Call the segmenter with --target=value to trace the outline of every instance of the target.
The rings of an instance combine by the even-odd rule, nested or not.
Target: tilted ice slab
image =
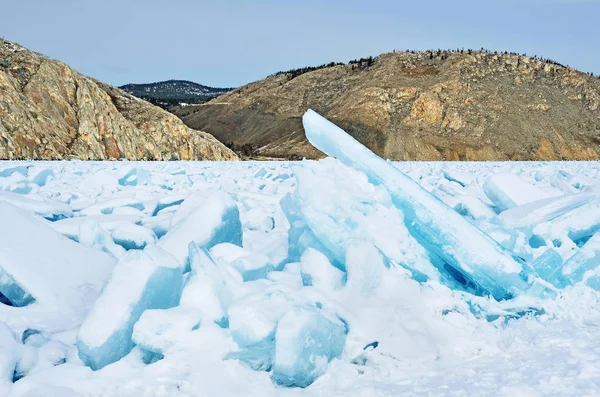
[[[295,199],[288,193],[280,200],[280,206],[290,225],[288,233],[288,262],[295,262],[299,261],[302,254],[308,248],[313,248],[327,256],[330,262],[340,269],[344,267],[337,263],[335,256],[326,248],[323,245],[310,229],[304,220],[301,211]]]
[[[0,202],[5,202],[13,205],[27,212],[38,215],[52,221],[67,218],[72,216],[72,211],[69,205],[49,199],[39,198],[33,198],[28,195],[19,194],[11,192],[0,191]]]
[[[141,222],[142,217],[138,215],[126,215],[111,214],[107,215],[97,215],[74,217],[60,220],[50,223],[51,227],[60,233],[78,242],[81,228],[81,225],[91,223],[97,224],[109,233],[111,232],[121,225],[128,224],[136,224]]]
[[[171,228],[168,233],[159,240],[158,245],[171,254],[179,261],[182,268],[189,268],[189,244],[193,242],[204,248],[209,249],[217,244],[226,242],[242,246],[242,229],[239,215],[239,211],[235,202],[229,195],[223,192],[217,192],[206,198],[200,205],[185,218]]]
[[[153,213],[156,207],[156,202],[149,202],[133,197],[122,197],[106,200],[102,200],[96,203],[81,209],[80,214],[85,216],[104,215],[112,214],[116,210],[120,208],[133,208],[142,211]]]
[[[78,242],[83,245],[89,247],[102,251],[114,258],[115,262],[121,258],[125,254],[126,250],[121,246],[116,244],[110,234],[106,231],[96,222],[93,221],[80,224],[79,229]]]
[[[600,230],[600,199],[596,198],[544,223],[537,225],[533,230],[534,234],[548,241],[552,239],[559,239],[567,237],[577,243],[580,239],[586,239],[590,237]]]
[[[497,299],[503,299],[523,292],[527,287],[527,277],[530,269],[491,238],[436,197],[428,192],[390,163],[377,156],[338,127],[310,109],[302,118],[308,140],[318,149],[365,173],[373,184],[385,186],[392,197],[394,203],[404,214],[406,224],[411,234],[426,248],[440,258],[449,270],[462,274],[458,278],[463,277],[490,293]]]
[[[180,305],[199,309],[202,313],[203,321],[208,322],[210,321],[219,323],[228,317],[226,310],[235,298],[242,294],[241,287],[242,281],[240,275],[228,272],[227,268],[216,264],[209,252],[192,241],[189,246],[189,253],[191,270],[187,277],[183,290],[181,298]]]
[[[151,246],[143,251],[132,250],[122,257],[116,266],[109,281],[79,330],[77,341],[79,356],[85,364],[96,370],[117,361],[129,353],[134,346],[132,339],[133,327],[146,309],[166,309],[177,305],[180,299],[183,283],[183,275],[177,260],[157,246]]]
[[[483,189],[488,198],[493,202],[500,211],[503,211],[515,207],[539,200],[547,199],[550,196],[542,190],[530,184],[517,175],[506,173],[492,175],[488,178],[483,185]]]
[[[409,233],[405,225],[402,212],[393,205],[390,195],[383,186],[375,186],[369,183],[365,175],[329,157],[318,162],[305,163],[292,167],[297,181],[297,187],[293,197],[306,228],[316,237],[325,250],[321,250],[317,245],[313,244],[312,248],[334,258],[333,264],[343,270],[346,257],[347,244],[354,239],[370,240],[390,260],[409,268],[416,278],[422,281],[429,279],[439,280],[443,277],[430,262],[427,252]],[[290,244],[291,251],[300,251],[301,247],[296,248]]]
[[[582,193],[583,194],[574,194],[549,198],[532,202],[509,209],[500,214],[499,218],[505,226],[513,228],[524,228],[536,226],[538,224],[550,221],[575,209],[591,201],[596,199],[595,195]]]
[[[72,241],[61,235],[49,226],[47,222],[5,202],[0,202],[0,217],[3,227],[0,228],[0,290],[15,306],[23,306],[34,300],[52,310],[68,311],[70,309],[79,309],[91,306],[110,274],[115,263],[114,259],[102,252],[94,250]]]

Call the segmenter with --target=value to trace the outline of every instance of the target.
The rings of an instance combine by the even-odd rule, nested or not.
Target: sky
[[[277,71],[332,62],[346,62],[352,59],[398,50],[412,49],[481,48],[543,56],[586,72],[600,73],[600,0],[481,0],[477,1],[427,0],[410,1],[392,0],[303,0],[256,1],[244,0],[0,0],[0,36],[68,64],[78,71],[113,85],[183,79],[215,87],[236,87],[265,77]]]

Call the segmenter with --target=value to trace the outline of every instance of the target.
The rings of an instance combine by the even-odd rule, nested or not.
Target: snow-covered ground
[[[94,372],[79,359],[75,341],[92,302],[69,302],[76,307],[68,317],[48,308],[74,298],[68,279],[58,286],[49,283],[31,288],[45,288],[54,293],[41,294],[35,302],[23,307],[0,306],[0,349],[2,396],[221,396],[344,395],[348,396],[461,395],[535,396],[540,395],[598,395],[600,391],[600,293],[581,282],[558,291],[558,295],[547,298],[520,297],[500,303],[488,297],[477,297],[434,280],[416,282],[402,266],[383,266],[382,251],[414,263],[428,261],[426,252],[398,223],[403,215],[393,210],[384,191],[372,186],[356,172],[331,159],[319,162],[201,162],[143,163],[121,162],[0,162],[0,200],[13,206],[4,214],[15,214],[14,207],[23,208],[22,215],[35,214],[46,218],[46,226],[98,252],[110,252],[93,263],[120,259],[129,250],[161,242],[177,222],[195,219],[189,229],[202,229],[207,215],[194,218],[192,212],[215,192],[227,192],[239,210],[244,250],[237,252],[223,243],[210,250],[217,265],[230,271],[234,291],[223,299],[219,291],[203,294],[210,276],[201,275],[195,296],[191,291],[170,319],[147,320],[147,329],[136,332],[164,346],[164,358],[148,365],[141,349],[136,348],[123,359]],[[520,182],[540,195],[536,200],[572,195],[597,195],[600,191],[600,165],[596,163],[397,163],[396,167],[501,241],[505,237],[498,225],[512,225],[532,215],[534,207],[503,223],[497,207],[483,190],[490,177],[517,175]],[[240,333],[254,342],[267,335],[287,310],[317,301],[322,308],[343,318],[349,328],[342,354],[323,367],[324,374],[306,388],[285,388],[272,381],[273,369],[258,372],[229,354],[241,351]],[[335,214],[335,202],[348,213],[361,207],[372,217],[356,229],[375,228],[348,238],[377,241],[385,249],[358,245],[346,248],[354,260],[346,260],[347,280],[314,249],[296,263],[288,264],[288,222],[279,201],[299,188],[293,169],[306,173],[300,181],[302,197],[324,213]],[[0,257],[23,255],[29,270],[44,272],[36,258],[71,256],[56,242],[49,246],[36,235],[19,235],[22,222],[2,219]],[[527,242],[517,242],[511,248],[527,260],[542,255]],[[141,270],[124,274],[125,290],[135,289]],[[242,283],[241,272],[266,266],[267,270]],[[229,327],[220,327],[212,321],[229,312]],[[303,286],[301,271],[312,274],[312,286]],[[120,297],[102,309],[119,311]],[[107,324],[101,320],[94,325],[96,334]],[[209,301],[219,294],[221,306]],[[277,294],[271,299],[265,298],[265,290]],[[25,329],[37,330],[23,339]],[[292,313],[291,323],[303,314]],[[78,255],[81,267],[89,264]]]
[[[426,163],[390,163],[377,157],[329,122],[310,110],[303,119],[309,141],[332,157],[318,161],[286,162],[0,162],[0,396],[18,397],[137,396],[455,396],[599,396],[600,392],[600,164],[596,162]]]

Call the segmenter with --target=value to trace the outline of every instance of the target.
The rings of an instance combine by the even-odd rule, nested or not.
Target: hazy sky
[[[505,50],[545,56],[585,71],[600,74],[600,0],[490,0],[468,1],[437,0],[385,1],[368,0],[322,1],[304,0],[257,1],[127,0],[0,0],[0,36],[65,62],[81,72],[115,85],[131,82],[149,82],[170,79],[185,79],[212,86],[238,86],[264,77],[276,71],[334,61],[343,61],[398,49],[463,48]]]

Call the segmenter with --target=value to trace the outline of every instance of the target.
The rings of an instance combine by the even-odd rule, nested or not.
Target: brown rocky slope
[[[299,75],[279,74],[244,86],[202,105],[177,109],[175,113],[190,127],[205,130],[224,142],[256,147],[259,155],[292,158],[298,156],[312,158],[321,156],[305,139],[301,121],[302,114],[310,107],[339,125],[380,155],[393,160],[515,160],[598,159],[600,155],[600,82],[597,78],[557,64],[518,55],[481,52],[435,52],[417,53],[399,52],[382,54],[372,62],[327,67]]]
[[[163,110],[113,87],[109,86],[76,72],[64,64],[28,50],[12,42],[0,40],[0,159],[57,159],[74,158],[97,160],[126,158],[132,160],[234,160],[237,156],[208,133],[193,130],[185,126],[178,118]]]

